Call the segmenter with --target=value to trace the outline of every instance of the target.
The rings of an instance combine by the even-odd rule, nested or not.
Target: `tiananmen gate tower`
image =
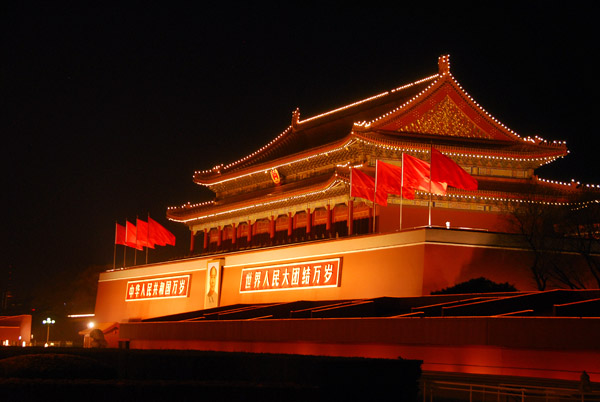
[[[571,185],[559,186],[541,181],[533,175],[535,169],[568,154],[564,142],[548,142],[538,138],[522,137],[495,119],[473,100],[451,75],[448,55],[439,58],[439,73],[307,119],[301,119],[299,109],[293,113],[291,125],[268,144],[242,159],[193,174],[195,183],[211,189],[216,196],[213,201],[168,209],[168,219],[186,224],[193,234],[192,250],[208,251],[232,251],[249,247],[293,243],[310,239],[341,237],[374,232],[387,233],[399,230],[398,207],[401,197],[392,197],[389,201],[394,207],[374,210],[373,205],[350,197],[350,166],[374,173],[376,160],[400,161],[403,152],[428,161],[432,146],[451,158],[479,181],[479,191],[449,190],[446,196],[434,198],[433,226],[445,226],[448,220],[453,227],[465,227],[498,231],[506,229],[504,216],[506,202],[528,200],[532,180],[538,184],[543,195],[545,188],[553,187],[553,196],[540,198],[540,202],[571,202],[581,191],[574,191]],[[428,225],[422,213],[429,200],[428,192],[421,192],[413,201],[404,200],[403,226],[407,228]]]
[[[422,359],[424,370],[555,378],[566,380],[577,379],[584,368],[596,382],[600,380],[600,348],[594,335],[600,335],[599,290],[564,290],[549,288],[540,293],[529,269],[537,256],[514,225],[513,207],[521,205],[586,207],[599,201],[600,187],[574,182],[564,183],[538,178],[536,169],[568,154],[566,143],[521,135],[501,123],[475,101],[451,74],[449,56],[439,57],[437,71],[420,79],[315,116],[303,117],[298,108],[292,113],[291,124],[269,142],[246,157],[194,172],[194,182],[211,190],[215,199],[167,208],[167,218],[190,229],[190,257],[172,261],[111,270],[100,274],[95,315],[105,327],[109,344],[133,348],[170,348]],[[385,206],[351,195],[353,168],[375,179],[378,161],[402,168],[403,154],[429,163],[435,149],[477,181],[477,188],[468,190],[448,185],[444,195],[417,188],[412,199],[389,193]],[[478,277],[513,284],[520,292],[484,295],[430,295],[436,291]],[[570,250],[554,250],[573,264],[584,264],[584,257]],[[576,343],[565,335],[579,330]],[[593,277],[587,277],[588,289],[596,287]]]

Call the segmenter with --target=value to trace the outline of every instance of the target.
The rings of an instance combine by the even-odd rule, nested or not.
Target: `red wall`
[[[302,300],[327,300],[373,298],[382,296],[399,297],[426,295],[457,283],[482,276],[501,283],[508,282],[521,291],[536,290],[528,270],[531,259],[530,253],[519,247],[512,236],[476,231],[436,229],[419,229],[380,235],[369,235],[333,240],[328,240],[238,253],[220,254],[224,264],[221,275],[220,305],[269,303]],[[96,316],[98,322],[125,322],[204,309],[208,256],[111,272],[101,274],[98,285]],[[314,289],[299,289],[250,293],[240,293],[241,271],[246,268],[271,266],[277,264],[319,260],[325,258],[341,258],[341,279],[338,287]],[[182,274],[190,274],[190,294],[186,298],[136,301],[125,302],[127,281],[148,279]]]
[[[423,360],[423,370],[498,375],[508,375],[573,380],[578,380],[582,370],[587,371],[593,381],[600,381],[600,344],[596,341],[600,330],[600,319],[520,317],[453,317],[449,318],[364,318],[227,321],[122,324],[121,335],[129,339],[132,348],[150,348],[189,349],[266,353],[283,353],[384,358],[402,358]]]
[[[514,231],[514,227],[511,225],[509,216],[499,212],[493,212],[478,210],[467,210],[443,208],[434,208],[431,209],[431,226],[446,227],[446,222],[450,222],[450,228],[464,228],[509,233]],[[429,209],[425,202],[423,206],[402,205],[402,230],[427,226],[429,223]],[[391,204],[386,207],[377,206],[377,213],[379,217],[379,229],[380,233],[395,232],[400,228],[400,206],[395,204]]]
[[[526,250],[504,249],[477,247],[467,247],[459,245],[435,244],[427,244],[425,253],[426,259],[423,286],[423,294],[430,294],[434,291],[440,290],[474,278],[484,277],[498,283],[509,283],[519,291],[537,290],[527,268],[533,259],[531,253]]]

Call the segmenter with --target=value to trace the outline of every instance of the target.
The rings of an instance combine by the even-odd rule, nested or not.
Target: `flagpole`
[[[115,221],[115,235],[114,248],[113,265],[113,271],[116,267],[116,254],[117,236],[117,221]]]
[[[128,226],[127,219],[126,217],[126,221],[125,228],[126,226],[125,238],[125,242],[126,244],[124,248],[124,255],[123,268],[127,267],[126,266],[126,258],[127,242],[128,238],[127,236],[127,232]]]
[[[401,164],[401,189],[400,193],[401,199],[400,205],[399,228],[400,232],[402,229],[402,225],[403,205],[403,190],[404,184],[403,186],[404,176],[404,152],[402,153]]]
[[[146,266],[148,263],[148,258],[149,246],[148,246],[150,241],[149,232],[149,220],[148,218],[147,220],[147,237],[146,254]],[[148,213],[148,217],[149,219],[149,211]]]
[[[373,234],[377,233],[376,232],[376,222],[377,216],[376,209],[377,201],[376,195],[377,197],[377,181],[378,173],[377,175],[378,167],[378,162],[376,159],[375,185],[374,191],[373,212]]]
[[[431,165],[432,159],[432,143],[430,143],[430,159],[429,190],[429,201],[428,210],[429,208],[428,215],[428,226],[431,227],[432,201],[432,163]]]
[[[138,237],[137,224],[138,217],[136,214],[136,240],[134,250],[134,266],[138,265],[137,264],[137,241]]]

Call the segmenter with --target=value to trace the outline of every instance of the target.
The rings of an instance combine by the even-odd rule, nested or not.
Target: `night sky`
[[[177,235],[177,245],[150,252],[149,261],[185,255],[189,247],[189,232],[185,226],[166,220],[166,207],[208,200],[211,194],[191,181],[194,171],[237,160],[272,140],[290,124],[292,111],[299,106],[303,119],[436,73],[438,55],[450,54],[452,74],[483,108],[522,136],[537,135],[549,140],[565,140],[572,154],[537,172],[544,178],[600,184],[596,148],[599,82],[594,59],[598,51],[596,23],[587,2],[517,2],[513,5],[474,2],[464,5],[418,6],[395,2],[396,6],[351,7],[345,2],[327,6],[305,2],[283,5],[236,4],[192,6],[195,2],[152,5],[141,2],[74,2],[69,5],[23,1],[0,5],[1,46],[2,152],[5,204],[0,285],[11,275],[10,287],[22,297],[33,296],[38,304],[45,294],[71,294],[78,275],[93,266],[96,270],[113,267],[114,224],[149,215]],[[137,253],[138,263],[146,255]]]

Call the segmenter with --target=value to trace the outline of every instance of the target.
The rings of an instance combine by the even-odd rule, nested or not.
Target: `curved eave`
[[[209,188],[244,177],[258,174],[263,175],[274,169],[327,155],[344,150],[358,142],[373,146],[400,151],[414,151],[429,152],[431,145],[423,140],[436,141],[436,148],[441,152],[450,157],[468,157],[485,159],[530,162],[541,164],[549,163],[556,159],[567,155],[568,151],[565,144],[533,144],[529,142],[514,146],[498,141],[484,141],[476,148],[467,146],[468,142],[473,142],[473,140],[430,136],[426,138],[419,136],[389,136],[374,132],[353,131],[344,138],[336,142],[302,152],[238,171],[215,175],[210,179],[194,177],[194,182]],[[466,146],[441,144],[442,142],[449,143],[463,142]]]
[[[542,178],[534,176],[535,184],[542,188],[546,189],[546,193],[556,192],[574,195],[586,194],[592,198],[600,200],[600,185],[591,184],[583,184],[574,180],[567,182]]]
[[[258,210],[276,208],[293,203],[305,202],[308,199],[325,196],[329,193],[334,191],[342,186],[345,190],[349,179],[336,173],[317,183],[311,185],[293,189],[289,191],[273,192],[256,197],[247,197],[243,200],[235,202],[205,204],[196,207],[189,205],[185,205],[181,207],[171,208],[167,211],[167,218],[172,221],[190,224],[202,221],[223,219],[229,216],[235,216],[242,215],[250,211],[255,212]]]
[[[502,204],[511,203],[537,203],[551,205],[579,205],[590,201],[583,201],[578,197],[585,192],[585,189],[575,183],[553,183],[535,180],[533,183],[527,180],[517,179],[513,180],[513,183],[505,183],[504,189],[499,189],[493,184],[494,180],[487,178],[479,178],[479,190],[465,190],[449,187],[446,195],[432,195],[432,199],[439,201],[452,201],[494,203]],[[429,193],[417,190],[415,193],[415,199],[422,200],[429,200]],[[535,192],[532,193],[532,184],[535,185]]]
[[[493,191],[486,190],[484,191],[465,191],[458,189],[449,189],[446,195],[442,196],[437,195],[433,195],[434,200],[459,200],[472,202],[495,203],[537,203],[557,205],[568,205],[572,203],[569,196],[566,194],[552,196],[544,195],[540,195],[536,197],[520,193]],[[419,191],[415,191],[415,198],[425,200],[429,199],[429,193]]]
[[[365,132],[357,131],[353,133],[356,140],[364,144],[399,151],[416,151],[428,153],[433,142],[436,149],[448,156],[465,157],[533,162],[534,161],[546,163],[569,154],[565,144],[547,145],[523,144],[523,147],[512,147],[508,144],[498,141],[494,142],[486,141],[486,148],[466,146],[470,141],[457,141],[453,138],[430,136],[424,139],[421,135],[400,137],[383,135],[375,132]],[[453,142],[462,142],[466,145],[447,145]]]
[[[313,142],[322,140],[319,130],[323,131],[327,127],[334,125],[339,135],[335,138],[327,138],[328,142],[336,143],[342,138],[348,135],[354,124],[368,116],[376,116],[387,104],[393,107],[412,95],[413,91],[419,92],[421,87],[438,76],[436,74],[417,81],[332,110],[303,120],[299,120],[299,112],[294,113],[294,120],[288,128],[268,144],[249,155],[227,165],[219,165],[208,170],[195,172],[194,180],[197,184],[206,185],[225,179],[246,174],[250,171],[259,171],[264,170],[266,165],[270,165],[281,159],[294,157],[297,152],[292,152],[286,155],[284,147],[294,148],[291,144],[299,141],[303,135],[308,135]],[[261,163],[261,159],[267,159],[280,152],[282,155]],[[319,144],[313,147],[317,148],[323,146]]]
[[[344,150],[354,142],[354,139],[350,133],[343,138],[333,143],[326,144],[322,146],[284,157],[257,165],[249,167],[245,169],[222,173],[217,173],[209,177],[197,174],[194,175],[194,183],[205,186],[209,188],[230,181],[236,180],[246,176],[268,173],[270,170],[279,168],[279,167],[305,161],[328,154]]]

